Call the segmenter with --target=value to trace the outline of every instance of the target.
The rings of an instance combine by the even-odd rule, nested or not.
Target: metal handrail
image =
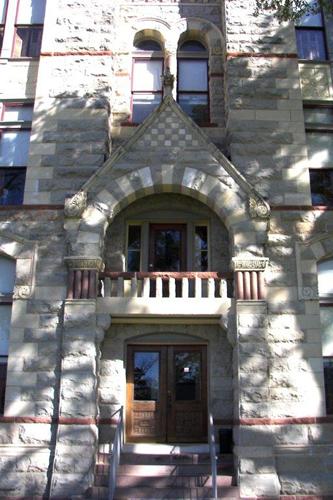
[[[210,457],[211,465],[212,487],[212,497],[217,500],[217,460],[216,451],[215,436],[215,432],[212,413],[209,411],[208,420],[208,435],[209,443]]]
[[[122,405],[112,416],[112,418],[119,414],[119,417],[116,428],[113,442],[110,445],[109,457],[110,456],[108,491],[108,500],[113,500],[116,486],[116,481],[117,471],[120,459],[120,455],[121,453],[124,440],[124,430],[123,409]]]

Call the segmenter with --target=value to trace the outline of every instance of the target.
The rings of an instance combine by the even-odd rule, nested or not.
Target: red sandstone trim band
[[[43,52],[39,55],[42,57],[54,57],[73,56],[113,56],[115,52],[111,51],[70,51],[68,52]]]
[[[333,207],[331,206],[322,206],[302,205],[277,205],[273,206],[270,206],[271,210],[274,211],[319,211],[323,212],[324,211],[333,211]]]
[[[328,416],[314,417],[297,417],[275,418],[242,418],[238,420],[228,419],[214,419],[214,424],[220,426],[258,426],[287,425],[301,425],[318,424],[333,423],[333,415]],[[48,424],[71,425],[111,425],[116,424],[118,420],[115,418],[100,418],[88,417],[84,418],[66,417],[61,417],[57,418],[51,417],[15,416],[2,416],[0,419],[0,424],[11,424],[15,423],[36,424]]]
[[[64,205],[58,205],[38,204],[34,205],[32,204],[28,204],[26,205],[6,205],[0,206],[0,211],[4,211],[14,210],[18,211],[31,210],[62,210],[64,209]]]
[[[268,53],[260,52],[256,53],[252,52],[228,52],[227,54],[227,58],[239,58],[243,57],[250,58],[248,57],[257,58],[268,58],[270,59],[275,58],[286,59],[284,58],[291,59],[297,59],[298,55],[295,53]]]

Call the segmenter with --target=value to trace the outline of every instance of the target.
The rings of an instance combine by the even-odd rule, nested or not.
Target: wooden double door
[[[132,345],[128,347],[127,372],[127,402],[126,425],[126,438],[128,442],[167,442],[171,443],[194,442],[206,442],[207,438],[207,357],[206,346],[198,345],[163,345],[159,346]]]

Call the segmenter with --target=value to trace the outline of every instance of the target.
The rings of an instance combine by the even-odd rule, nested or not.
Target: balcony
[[[219,317],[227,312],[230,306],[233,292],[233,273],[201,272],[140,272],[134,273],[105,272],[99,274],[99,296],[97,302],[98,312],[110,314],[114,317],[133,316],[160,316],[171,315],[175,317],[189,316],[212,317]]]

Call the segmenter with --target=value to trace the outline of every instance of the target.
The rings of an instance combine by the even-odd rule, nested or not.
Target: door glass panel
[[[175,400],[199,400],[201,393],[201,359],[200,352],[192,352],[183,351],[175,353]]]
[[[157,401],[159,398],[159,386],[160,364],[160,356],[159,352],[134,352],[134,400],[143,401]]]
[[[166,271],[177,272],[181,271],[181,241],[182,231],[175,229],[160,229],[155,231],[154,247],[155,265],[155,271]]]

